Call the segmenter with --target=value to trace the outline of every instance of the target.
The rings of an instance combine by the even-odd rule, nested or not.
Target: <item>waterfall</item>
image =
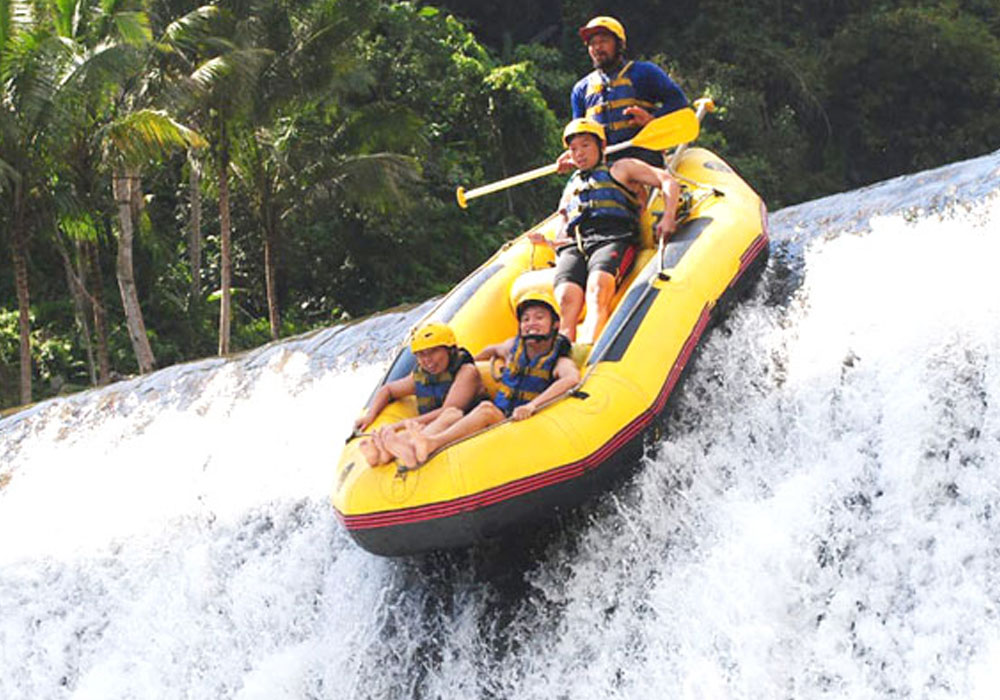
[[[328,501],[336,460],[353,421],[405,334],[431,304],[280,341],[233,358],[200,360],[35,406],[0,422],[0,698],[143,698],[744,698],[876,697],[993,698],[1000,686],[1000,433],[1000,157],[998,153],[773,212],[771,261],[756,290],[707,336],[659,441],[652,441],[635,476],[615,491],[544,526],[534,536],[471,550],[404,559],[377,558],[356,547],[337,522]]]

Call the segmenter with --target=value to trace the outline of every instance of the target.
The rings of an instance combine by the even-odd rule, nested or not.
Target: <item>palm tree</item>
[[[101,145],[94,126],[100,125],[104,100],[101,94],[89,94],[72,111],[73,119],[66,123],[59,156],[64,172],[62,179],[72,191],[72,207],[59,206],[60,226],[55,235],[56,246],[64,260],[71,294],[78,312],[92,319],[95,358],[87,357],[97,365],[92,370],[92,383],[102,385],[110,381],[110,359],[107,330],[107,316],[99,258],[102,231],[109,230],[103,180],[98,168],[101,160]],[[84,335],[84,345],[91,348],[90,322],[82,318],[78,323]]]
[[[265,282],[271,336],[277,338],[281,329],[277,289],[279,247],[283,236],[281,221],[296,207],[332,191],[342,195],[342,202],[382,203],[388,195],[400,204],[400,183],[414,179],[418,171],[415,159],[387,153],[359,152],[349,137],[336,143],[336,148],[348,147],[348,152],[324,150],[308,153],[310,175],[303,181],[288,159],[320,144],[330,147],[331,140],[320,137],[304,145],[298,137],[296,117],[353,88],[360,72],[355,40],[371,23],[366,3],[349,0],[323,0],[303,5],[281,0],[257,0],[251,3],[220,7],[209,32],[203,24],[195,31],[175,32],[176,51],[192,63],[201,58],[189,75],[189,117],[210,137],[219,201],[220,237],[220,289],[219,354],[230,351],[232,265],[230,211],[231,174],[235,174],[247,194],[253,215],[263,233]],[[321,169],[324,173],[322,183],[314,179]]]
[[[252,92],[253,104],[235,151],[236,172],[248,194],[254,215],[263,233],[265,284],[271,337],[277,339],[280,334],[280,313],[277,290],[279,248],[282,237],[281,222],[298,201],[299,189],[295,172],[288,164],[287,158],[294,122],[285,115],[295,115],[302,107],[338,90],[337,80],[356,64],[354,45],[357,37],[370,23],[370,18],[356,4],[337,0],[300,4],[272,0],[261,3],[255,15],[264,20],[256,26],[259,39],[274,56],[261,73]]]
[[[205,58],[189,76],[190,96],[195,103],[198,114],[197,121],[202,124],[211,144],[210,150],[216,169],[219,203],[220,237],[220,304],[218,353],[222,356],[230,351],[232,270],[230,196],[230,174],[233,133],[239,131],[251,102],[251,93],[261,66],[271,57],[271,52],[253,44],[253,32],[247,31],[247,26],[254,23],[251,19],[224,10],[219,12],[216,33],[201,43],[198,49]],[[251,8],[243,8],[244,13]]]
[[[257,13],[267,30],[260,37],[274,57],[261,72],[252,92],[253,102],[239,139],[234,142],[234,169],[249,198],[253,215],[263,233],[265,284],[271,337],[280,336],[280,311],[278,298],[279,250],[285,235],[281,223],[303,204],[333,193],[336,204],[376,210],[407,205],[401,186],[416,179],[420,171],[414,158],[377,149],[379,145],[406,150],[425,144],[421,136],[415,141],[401,136],[400,124],[414,118],[407,110],[382,104],[365,115],[364,129],[349,128],[350,119],[335,107],[367,79],[358,52],[359,38],[372,26],[373,16],[368,5],[347,0],[325,0],[303,5],[280,0],[271,0],[258,7]],[[324,114],[322,134],[312,130],[308,114]]]
[[[212,5],[204,5],[171,21],[165,30],[158,44],[162,50],[160,70],[170,84],[166,91],[170,94],[172,103],[183,109],[187,106],[186,120],[196,130],[200,131],[199,111],[191,108],[191,86],[189,75],[196,70],[199,48],[213,41],[212,29],[214,21],[219,17],[219,7]],[[201,191],[204,163],[198,149],[187,149],[189,203],[188,240],[188,259],[191,276],[189,296],[189,308],[195,308],[201,298],[202,225],[201,220],[202,208]]]
[[[112,95],[105,107],[103,126],[97,130],[105,164],[111,168],[112,189],[118,220],[118,245],[116,271],[129,337],[135,353],[140,372],[145,373],[154,369],[155,360],[145,327],[134,274],[133,251],[135,225],[142,208],[142,169],[176,148],[200,148],[206,145],[200,135],[177,121],[168,112],[153,107],[153,101],[160,96],[153,81],[160,75],[152,69],[159,44],[154,43],[148,17],[144,13],[121,8],[113,1],[101,7],[109,12],[92,18],[96,33],[76,42],[74,68],[63,77],[63,83],[76,87],[81,92],[95,91]]]
[[[369,212],[384,212],[391,208],[404,209],[410,204],[404,193],[405,186],[419,179],[419,165],[413,157],[388,152],[356,153],[357,144],[336,137],[326,145],[336,145],[332,153],[315,148],[327,139],[312,132],[306,125],[280,121],[271,128],[261,126],[237,142],[234,154],[234,169],[247,192],[253,213],[263,231],[265,283],[271,337],[277,340],[280,330],[280,312],[277,294],[278,278],[278,248],[284,237],[282,222],[301,209],[334,211],[339,207],[348,206]],[[308,178],[299,175],[304,169],[309,172]]]
[[[144,165],[160,158],[174,148],[199,148],[207,145],[198,134],[179,123],[164,111],[147,108],[128,110],[118,119],[109,124],[106,130],[106,142],[113,169],[112,185],[119,220],[117,271],[119,285],[129,333],[141,372],[145,373],[154,369],[155,361],[146,332],[135,282],[132,253],[135,221],[141,207],[141,172]]]
[[[47,28],[35,26],[30,5],[22,0],[0,0],[0,158],[0,187],[13,264],[19,312],[20,400],[28,404],[32,398],[30,294],[28,268],[28,241],[33,229],[49,209],[45,202],[49,193],[45,183],[48,172],[48,149],[53,121],[55,85],[53,78],[59,62],[59,46]]]

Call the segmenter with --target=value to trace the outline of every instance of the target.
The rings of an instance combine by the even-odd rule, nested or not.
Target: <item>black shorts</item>
[[[564,247],[558,252],[554,282],[556,288],[563,282],[575,283],[585,290],[589,274],[596,269],[614,275],[617,286],[630,271],[635,261],[636,253],[636,244],[631,240],[620,240],[598,244],[592,247],[585,247],[583,254],[576,245]]]

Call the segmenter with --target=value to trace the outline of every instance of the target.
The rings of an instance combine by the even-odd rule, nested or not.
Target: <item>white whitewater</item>
[[[1000,153],[779,211],[772,215],[773,256],[761,284],[707,339],[668,422],[633,479],[611,494],[541,529],[537,536],[472,551],[404,560],[377,559],[355,546],[337,522],[327,500],[337,455],[354,417],[404,335],[428,306],[277,343],[230,360],[204,360],[35,407],[0,422],[0,698],[144,699],[455,698],[992,698],[1000,696],[1000,201]]]

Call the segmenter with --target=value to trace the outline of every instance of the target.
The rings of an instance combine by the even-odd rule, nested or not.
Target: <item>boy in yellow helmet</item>
[[[585,300],[588,311],[580,342],[594,342],[606,323],[616,287],[628,272],[635,259],[641,199],[645,196],[643,186],[660,187],[664,195],[664,212],[654,231],[657,238],[670,235],[675,227],[676,208],[680,193],[679,185],[669,172],[634,158],[621,159],[608,166],[603,157],[606,140],[604,128],[590,118],[573,119],[565,128],[563,141],[577,170],[565,187],[559,209],[563,228],[552,242],[537,232],[529,236],[532,242],[550,244],[557,252],[554,289],[562,310],[560,332],[572,341],[576,340],[577,325]]]
[[[369,438],[360,442],[359,449],[371,466],[390,462],[393,457],[385,448],[385,437],[408,426],[420,427],[429,424],[447,408],[463,412],[469,408],[482,391],[482,382],[470,353],[463,348],[458,347],[454,333],[448,325],[443,323],[428,323],[415,331],[411,340],[410,348],[417,361],[417,366],[408,376],[384,384],[375,394],[365,414],[355,421],[355,429],[364,432],[391,401],[416,394],[419,417],[380,428]]]
[[[519,323],[519,334],[501,343],[487,347],[477,355],[477,360],[503,359],[505,364],[501,378],[501,387],[493,401],[483,401],[466,415],[456,409],[446,408],[435,422],[422,430],[411,429],[403,433],[394,433],[386,438],[386,447],[405,467],[423,464],[434,450],[479,431],[508,417],[518,421],[528,418],[541,406],[571,389],[579,380],[579,369],[570,357],[570,343],[565,337],[558,335],[559,317],[558,305],[549,291],[529,291],[519,297],[516,309]]]

